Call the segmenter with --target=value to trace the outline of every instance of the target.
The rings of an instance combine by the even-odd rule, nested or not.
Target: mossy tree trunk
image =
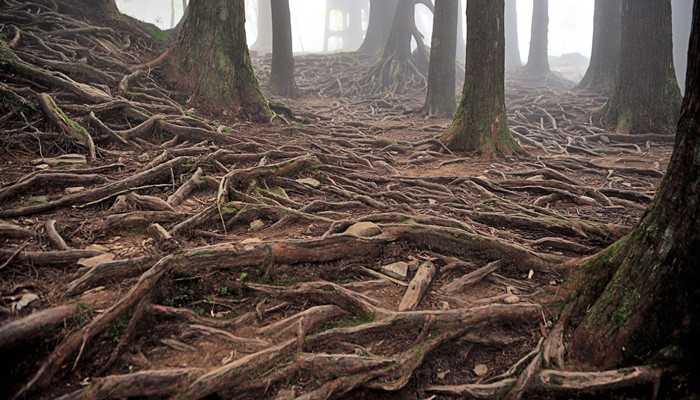
[[[533,10],[531,30],[531,36],[529,50],[528,61],[524,68],[529,73],[537,75],[545,75],[550,72],[550,68],[548,60],[548,0],[533,0]]]
[[[370,0],[370,12],[367,30],[362,44],[357,52],[369,53],[374,54],[379,52],[388,37],[391,30],[391,24],[398,4],[398,0]]]
[[[689,72],[673,153],[666,172],[653,202],[643,218],[627,236],[577,269],[584,283],[576,298],[570,305],[569,312],[575,327],[569,349],[575,359],[600,367],[607,368],[620,362],[627,363],[649,362],[660,349],[683,349],[683,359],[694,363],[690,365],[697,375],[697,336],[700,326],[699,316],[700,294],[698,287],[700,280],[700,144],[700,75]],[[689,56],[689,71],[697,71],[700,67],[700,0],[696,0]]]
[[[296,98],[298,93],[294,77],[294,61],[292,47],[291,23],[289,5],[289,0],[274,0],[271,5],[271,9],[273,25],[273,42],[272,61],[269,86],[271,92],[285,97]]]
[[[615,84],[611,95],[603,109],[606,123],[623,133],[673,132],[677,123],[681,100],[681,96],[673,66],[672,46],[671,5],[670,0],[622,0],[620,55]]]
[[[246,43],[244,5],[244,0],[192,0],[189,5],[189,11],[180,36],[168,56],[172,69],[170,76],[178,86],[195,93],[214,106],[229,110],[234,114],[253,121],[266,122],[270,120],[270,110],[254,74]]]
[[[517,16],[516,0],[506,0],[505,3],[505,66],[506,70],[518,68],[522,66],[522,62],[519,50]]]
[[[435,4],[429,64],[428,81],[426,100],[422,110],[423,114],[448,116],[452,116],[455,110],[455,68],[457,35],[461,36],[461,32],[457,32],[458,10],[459,0],[436,0]]]
[[[585,75],[577,86],[578,89],[604,90],[611,90],[614,84],[619,59],[622,0],[595,0],[594,25],[591,58]]]
[[[685,86],[685,78],[687,70],[688,39],[690,34],[692,18],[692,2],[688,0],[672,0],[672,26],[674,65],[677,79],[682,93]]]
[[[257,0],[257,15],[256,19],[257,35],[255,42],[249,47],[253,50],[263,54],[272,52],[272,23],[271,4],[271,0]]]
[[[498,155],[509,155],[523,151],[521,147],[513,138],[508,128],[504,97],[504,74],[505,42],[503,18],[504,14],[504,0],[469,0],[467,4],[467,33],[465,78],[461,100],[452,123],[441,139],[451,150],[476,152],[487,157]]]

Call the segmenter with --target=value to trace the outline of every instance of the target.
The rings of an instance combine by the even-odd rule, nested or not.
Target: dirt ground
[[[270,124],[250,124],[203,105],[197,98],[159,85],[159,70],[141,71],[125,90],[119,86],[133,73],[127,68],[156,56],[155,40],[144,40],[125,47],[125,32],[81,32],[53,37],[54,27],[81,28],[87,23],[46,12],[44,25],[22,25],[23,18],[49,6],[1,6],[0,11],[13,20],[0,26],[14,54],[34,67],[62,73],[56,78],[26,79],[19,69],[0,73],[2,93],[15,92],[34,107],[11,108],[3,102],[0,161],[0,397],[75,398],[147,397],[296,398],[432,399],[455,396],[458,387],[505,389],[546,339],[565,299],[572,293],[567,266],[610,245],[628,231],[649,205],[671,153],[673,137],[658,135],[626,136],[606,130],[596,112],[606,99],[602,93],[571,92],[560,79],[553,86],[509,75],[506,96],[510,128],[529,155],[495,159],[452,153],[437,140],[451,120],[419,114],[425,92],[419,82],[404,93],[345,97],[342,91],[372,60],[352,53],[302,56],[296,60],[300,99],[268,99],[288,105],[292,115],[279,109]],[[42,92],[50,95],[64,114],[94,137],[95,157],[39,105]],[[269,58],[259,57],[254,62],[263,89],[269,72]],[[75,59],[82,45],[89,71],[71,68],[62,58]],[[74,86],[76,82],[105,91],[92,100]]]

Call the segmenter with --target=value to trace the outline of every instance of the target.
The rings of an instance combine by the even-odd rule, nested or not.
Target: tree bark
[[[256,40],[250,47],[250,49],[263,54],[272,52],[272,23],[271,4],[271,0],[258,0],[257,5],[257,16],[256,20],[257,24],[257,35]]]
[[[549,73],[550,69],[548,61],[548,0],[533,0],[533,12],[531,30],[531,35],[528,59],[525,69],[532,74],[543,75]]]
[[[569,310],[575,329],[569,346],[573,356],[580,361],[604,368],[609,367],[621,361],[625,364],[647,362],[653,357],[664,356],[660,349],[681,348],[683,360],[690,362],[684,366],[697,373],[697,333],[700,326],[698,317],[700,294],[696,286],[700,279],[700,232],[697,228],[700,223],[700,158],[700,77],[696,72],[700,67],[700,0],[696,0],[693,15],[693,29],[690,44],[686,92],[678,125],[673,154],[654,200],[644,217],[628,235],[580,267],[577,271],[584,283]],[[661,30],[661,25],[647,18],[651,8],[663,3],[660,8],[670,9],[670,2],[653,0],[640,7],[639,1],[630,1],[623,5],[623,27],[633,8],[647,15],[645,26]]]
[[[671,0],[623,0],[622,6],[620,55],[615,84],[610,97],[603,109],[606,123],[623,133],[673,132],[677,123],[681,97],[673,66],[672,48],[671,7]]]
[[[456,43],[457,35],[461,36],[461,32],[457,32],[458,10],[458,0],[436,0],[435,6],[429,63],[428,82],[426,100],[422,110],[423,114],[452,116],[455,110],[455,79]]]
[[[289,0],[274,0],[271,5],[273,36],[273,44],[272,61],[269,86],[271,92],[285,97],[296,98],[298,93],[294,77],[294,61],[292,49],[292,42],[291,25],[289,5]]]
[[[464,24],[466,16],[466,10],[462,6],[461,0],[458,0],[457,23],[456,51],[456,57],[464,62],[466,55],[466,44],[463,32],[464,32]]]
[[[578,89],[609,90],[613,87],[618,64],[620,49],[620,39],[622,0],[595,0],[594,25],[591,58],[586,74],[577,86]]]
[[[518,153],[523,151],[519,144],[513,138],[508,128],[504,97],[504,74],[505,42],[503,18],[504,14],[504,0],[469,0],[467,4],[467,33],[465,79],[461,101],[451,125],[441,139],[450,149],[462,151],[472,151],[488,157]]]
[[[367,31],[363,42],[358,51],[364,53],[370,53],[374,54],[379,52],[389,35],[394,15],[398,4],[398,0],[370,0],[370,13]]]
[[[506,51],[505,58],[505,66],[506,70],[518,68],[522,66],[522,62],[519,49],[518,35],[517,14],[516,0],[505,0],[505,47]]]
[[[244,5],[244,0],[225,1],[221,0],[192,0],[189,5],[188,15],[184,23],[182,32],[168,56],[172,70],[169,76],[174,80],[171,84],[195,93],[214,106],[227,109],[247,119],[263,122],[269,121],[270,111],[254,73],[246,43]]]
[[[687,68],[688,42],[691,28],[692,16],[692,2],[688,0],[672,0],[673,55],[676,75],[682,93],[684,93],[686,72]]]

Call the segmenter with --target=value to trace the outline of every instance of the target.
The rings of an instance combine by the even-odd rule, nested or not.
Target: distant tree
[[[676,75],[681,91],[685,89],[685,79],[687,66],[688,44],[688,39],[690,34],[692,18],[692,2],[689,0],[672,0],[673,56]]]
[[[271,0],[258,0],[257,5],[257,14],[256,18],[257,36],[255,42],[250,47],[250,49],[261,53],[272,53],[272,27],[271,4]]]
[[[546,75],[550,70],[548,59],[548,0],[533,0],[533,11],[531,29],[531,37],[528,57],[528,61],[524,68],[528,72],[537,75]]]
[[[326,0],[325,25],[323,52],[328,51],[328,42],[331,37],[337,37],[342,39],[342,44],[338,49],[345,50],[355,50],[359,48],[363,41],[362,14],[363,10],[369,11],[369,4],[368,0]],[[330,25],[332,13],[339,13],[342,17],[342,25],[339,30],[332,30]]]
[[[452,123],[440,139],[451,149],[455,150],[475,152],[488,157],[524,152],[522,148],[514,139],[508,128],[504,96],[505,37],[503,20],[504,14],[504,0],[468,0],[467,5],[467,32],[465,78],[461,100]]]
[[[522,67],[522,62],[519,49],[516,0],[505,0],[505,49],[505,66],[506,70]]]
[[[613,87],[619,59],[622,0],[595,0],[594,25],[591,58],[587,71],[577,88],[581,89],[604,90],[609,90]]]
[[[232,111],[236,115],[255,121],[270,121],[270,110],[254,74],[246,42],[244,0],[192,0],[189,5],[189,11],[177,42],[170,50],[165,59],[171,68],[169,75],[172,84],[190,91],[200,96],[212,105]]]
[[[381,50],[383,45],[388,37],[391,30],[392,23],[398,2],[398,0],[370,0],[370,9],[368,25],[364,40],[358,51],[365,53],[377,53]]]
[[[640,221],[629,234],[579,267],[575,279],[583,284],[564,313],[574,327],[567,351],[573,359],[601,368],[652,362],[662,368],[673,362],[675,376],[679,373],[678,367],[693,374],[688,382],[698,394],[698,355],[697,336],[700,331],[700,267],[700,208],[697,203],[700,198],[700,129],[700,36],[700,1],[695,0],[685,96],[682,106],[672,155],[653,202]],[[633,49],[651,58],[658,56],[640,43],[649,43],[651,37],[643,31],[671,30],[664,22],[670,22],[670,1],[650,0],[624,0],[622,19],[623,30],[622,47],[627,47],[630,33],[642,36],[634,41],[640,46]],[[653,42],[670,41],[669,32],[661,32]],[[661,96],[656,102],[667,102]],[[626,60],[623,53],[621,64]]]
[[[297,89],[294,77],[294,61],[292,47],[291,22],[289,4],[289,0],[273,0],[271,6],[273,34],[273,39],[272,62],[269,83],[269,88],[272,93],[291,98],[297,97]]]
[[[466,54],[466,43],[464,37],[464,24],[466,16],[466,11],[462,5],[462,1],[458,0],[457,23],[456,50],[456,58],[460,60],[460,61],[464,61]]]
[[[455,68],[457,35],[461,36],[461,32],[457,32],[458,10],[459,0],[436,0],[435,4],[429,64],[427,95],[422,111],[425,114],[435,115],[452,116],[455,110]]]
[[[681,96],[673,66],[672,46],[671,5],[670,0],[623,0],[621,20],[621,38],[619,62],[613,91],[603,109],[606,123],[623,133],[674,132],[681,103]]]

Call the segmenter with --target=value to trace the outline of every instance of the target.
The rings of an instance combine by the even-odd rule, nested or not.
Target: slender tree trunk
[[[620,55],[615,84],[611,96],[604,107],[605,121],[622,133],[673,132],[677,123],[681,97],[673,66],[671,16],[671,0],[623,0],[622,6]]]
[[[577,88],[581,89],[602,90],[610,90],[614,85],[619,57],[620,48],[621,14],[622,0],[595,0],[594,25],[591,59],[586,73]]]
[[[504,0],[469,0],[467,4],[467,33],[465,78],[461,100],[452,123],[441,139],[449,148],[455,150],[476,152],[486,157],[518,153],[523,151],[519,144],[513,138],[508,128],[504,97],[504,79],[505,39],[503,19],[504,15]]]
[[[256,121],[269,121],[270,111],[254,74],[246,43],[245,26],[244,0],[191,0],[189,7],[189,11],[183,26],[182,32],[168,56],[172,70],[169,75],[173,80],[172,85],[194,92],[212,105],[227,109],[243,117]]]
[[[257,15],[256,22],[257,20],[257,34],[256,41],[251,45],[250,49],[262,53],[272,53],[272,29],[271,0],[258,0]]]
[[[273,42],[272,61],[269,85],[271,92],[286,97],[294,98],[297,97],[297,89],[294,77],[294,61],[292,49],[292,42],[291,25],[289,5],[289,0],[272,0],[271,8],[273,33]]]
[[[518,35],[517,14],[516,0],[505,0],[505,47],[506,51],[505,58],[505,66],[506,70],[522,67],[522,62],[519,49]]]
[[[665,358],[660,349],[680,349],[684,360],[690,363],[684,366],[697,374],[699,318],[700,294],[697,287],[700,280],[700,205],[700,160],[700,75],[696,73],[700,68],[700,1],[695,1],[689,57],[686,92],[679,121],[673,154],[653,202],[643,218],[627,236],[593,258],[578,269],[583,285],[569,310],[575,329],[570,345],[571,354],[580,361],[605,368],[615,365],[621,361],[625,364],[647,362],[654,357],[657,363]],[[649,14],[650,1],[640,7],[638,0],[623,5],[623,27],[631,7]],[[661,28],[659,24],[649,24],[648,17],[646,27]],[[653,0],[654,6],[662,1]]]
[[[170,29],[174,28],[176,24],[175,21],[175,0],[171,0],[171,14]]]
[[[370,0],[370,13],[367,31],[363,42],[358,51],[365,53],[378,53],[387,39],[391,30],[393,18],[398,4],[398,0]]]
[[[456,51],[456,57],[460,60],[464,61],[466,56],[466,43],[463,35],[464,29],[464,23],[466,16],[466,12],[463,6],[461,0],[458,0],[457,21]]]
[[[533,0],[533,12],[531,30],[531,35],[528,59],[525,69],[532,74],[543,75],[549,73],[550,69],[548,61],[548,0]]]
[[[426,100],[422,110],[424,114],[452,116],[455,110],[455,82],[456,36],[457,21],[459,17],[458,8],[459,0],[436,0],[434,9],[433,28],[429,61],[428,84]],[[457,32],[460,37],[461,32]]]
[[[689,0],[672,0],[672,14],[673,36],[673,45],[674,65],[677,78],[682,94],[685,88],[685,79],[687,67],[688,43],[688,39],[690,34],[692,18],[692,2]]]

